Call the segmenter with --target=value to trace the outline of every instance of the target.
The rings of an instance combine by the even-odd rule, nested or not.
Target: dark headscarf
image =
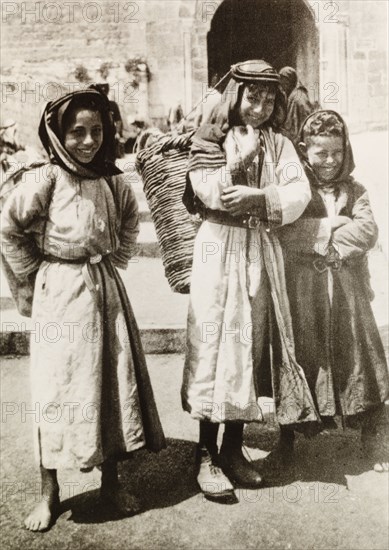
[[[287,82],[288,85],[288,89],[291,91],[289,93],[297,86],[298,82],[298,78],[296,70],[291,67],[287,66],[282,68],[279,72],[280,76],[284,78]]]
[[[320,110],[307,117],[302,125],[299,137],[299,142],[306,143],[306,139],[308,131],[319,115],[324,113],[332,115],[338,120],[342,127],[343,149],[344,153],[342,165],[335,179],[325,184],[328,186],[335,187],[342,182],[352,181],[351,174],[355,168],[355,166],[351,144],[349,139],[349,135],[346,123],[343,119],[337,112],[330,110]],[[304,165],[305,170],[312,184],[318,187],[322,186],[318,180],[310,164],[309,164],[307,156],[300,151]]]
[[[109,107],[109,100],[104,94],[95,89],[88,89],[73,92],[47,104],[41,119],[39,130],[39,136],[44,147],[49,156],[51,162],[60,166],[68,172],[79,177],[84,177],[94,179],[104,176],[110,176],[122,173],[109,158],[110,147],[115,134],[115,130]],[[67,152],[64,146],[64,135],[66,124],[70,117],[71,112],[80,108],[89,109],[100,112],[103,128],[103,141],[101,147],[92,161],[87,164],[80,163]]]

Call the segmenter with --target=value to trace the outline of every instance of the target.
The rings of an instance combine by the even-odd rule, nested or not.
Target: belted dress
[[[52,171],[46,166],[27,172],[22,183],[15,189],[5,204],[2,214],[2,250],[15,274],[22,279],[37,271],[32,312],[33,329],[31,333],[31,372],[32,402],[29,408],[34,410],[34,438],[39,463],[49,469],[77,467],[87,469],[100,464],[105,460],[144,447],[157,450],[164,446],[164,438],[156,408],[135,319],[117,268],[126,268],[134,250],[139,229],[138,208],[134,193],[122,175],[112,176],[109,182],[103,177],[96,179],[79,178],[55,165],[53,182]]]
[[[232,174],[225,167],[193,170],[188,173],[194,193],[206,207],[207,215],[198,232],[195,243],[188,318],[187,349],[181,397],[184,410],[190,413],[193,418],[218,423],[237,421],[245,422],[262,421],[266,412],[270,412],[275,404],[276,417],[281,424],[306,425],[317,421],[317,415],[301,366],[296,363],[281,247],[274,229],[296,220],[303,212],[311,196],[308,182],[293,146],[287,138],[268,127],[261,130],[261,151],[249,166],[244,167],[244,180],[251,186],[261,188],[265,191],[268,222],[255,224],[229,220],[221,199],[222,191],[233,183]],[[228,131],[223,147],[227,162],[237,154],[233,128]]]

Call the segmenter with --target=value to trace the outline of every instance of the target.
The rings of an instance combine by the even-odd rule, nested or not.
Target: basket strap
[[[210,95],[215,92],[214,91],[226,78],[230,76],[232,69],[231,67],[230,70],[216,83],[214,87],[209,90],[206,95],[197,102],[193,108],[189,111],[178,125],[178,129],[182,123],[183,124],[185,120],[189,117],[189,115],[195,111],[201,103],[205,101],[209,95]]]
[[[150,147],[148,147],[137,153],[137,158],[136,162],[138,171],[142,169],[143,164],[154,155],[162,152],[166,152],[171,149],[184,150],[190,146],[192,138],[196,131],[195,130],[176,136],[172,136],[166,135],[161,137],[159,141]],[[214,88],[210,89],[206,95],[198,101],[192,109],[180,122],[177,128],[180,129],[190,114],[195,111],[202,102],[231,74],[231,69],[215,84]]]

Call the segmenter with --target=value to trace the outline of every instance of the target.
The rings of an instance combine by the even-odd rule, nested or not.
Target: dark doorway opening
[[[231,65],[237,62],[252,59],[264,59],[270,63],[278,70],[287,64],[296,68],[306,85],[318,83],[319,74],[318,49],[318,34],[313,15],[304,0],[224,0],[217,10],[213,18],[207,38],[208,56],[208,75],[209,85],[213,86],[227,73]]]

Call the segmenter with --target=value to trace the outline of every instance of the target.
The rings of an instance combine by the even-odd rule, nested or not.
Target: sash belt
[[[202,215],[203,219],[213,223],[248,229],[256,229],[260,223],[260,219],[258,217],[248,214],[244,216],[234,216],[225,211],[208,209],[207,208],[202,211]]]
[[[92,276],[89,269],[89,264],[93,265],[101,262],[106,256],[102,256],[101,254],[96,254],[98,255],[87,257],[77,258],[73,258],[69,259],[55,256],[51,255],[44,255],[42,260],[50,263],[75,264],[82,265],[81,272],[87,287],[91,292],[96,292],[99,287],[93,280]]]
[[[330,258],[323,256],[311,256],[303,254],[299,255],[297,252],[293,253],[284,252],[284,257],[285,261],[307,266],[310,266],[320,273],[325,273],[329,269],[333,271],[339,271],[342,267],[357,268],[363,266],[360,258],[343,260],[339,258]]]

